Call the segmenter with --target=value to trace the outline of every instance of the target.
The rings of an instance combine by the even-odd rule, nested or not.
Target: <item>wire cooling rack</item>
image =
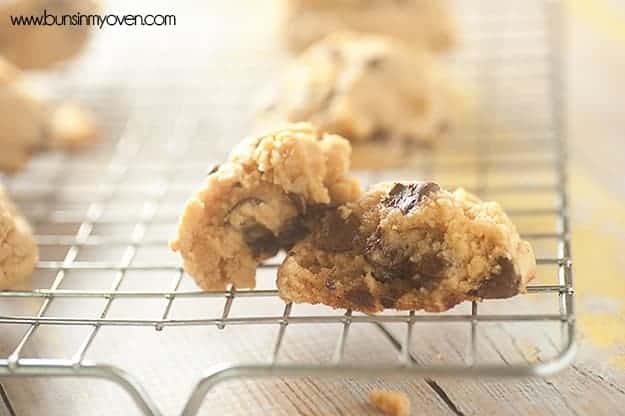
[[[374,172],[359,172],[365,182],[393,179],[433,178],[448,187],[463,186],[487,199],[498,199],[537,251],[539,277],[526,294],[513,299],[461,305],[448,313],[391,312],[371,316],[323,307],[285,304],[278,299],[274,281],[278,259],[271,260],[259,272],[257,290],[198,291],[166,247],[183,203],[214,161],[221,160],[247,130],[254,105],[250,93],[270,81],[284,61],[274,37],[257,19],[242,15],[235,3],[209,6],[202,14],[191,7],[177,6],[178,27],[140,32],[122,28],[99,33],[85,57],[73,67],[42,77],[61,93],[91,104],[102,118],[106,137],[98,147],[79,155],[47,155],[35,160],[24,174],[6,180],[7,187],[36,228],[41,255],[31,291],[0,291],[0,329],[4,333],[0,353],[0,376],[8,383],[18,377],[81,377],[107,379],[122,387],[144,414],[161,414],[160,407],[145,387],[145,379],[108,360],[110,349],[97,356],[98,340],[122,334],[102,344],[128,347],[139,339],[123,329],[154,328],[158,334],[153,347],[170,342],[174,349],[196,342],[210,330],[225,335],[215,342],[227,343],[236,327],[240,342],[253,343],[252,338],[260,339],[246,359],[192,357],[205,375],[187,380],[195,385],[184,401],[183,415],[195,415],[208,392],[221,382],[242,378],[300,376],[378,377],[385,376],[547,376],[565,367],[573,360],[575,331],[566,180],[566,148],[563,115],[562,77],[563,23],[559,1],[457,2],[463,45],[450,61],[473,91],[476,113],[449,143],[431,151],[404,168]],[[389,360],[356,360],[349,342],[357,339],[363,353],[362,327],[376,334],[364,337],[384,337]],[[9,413],[15,413],[10,390],[1,389],[0,394]],[[185,326],[184,340],[171,332]],[[542,356],[536,359],[527,348],[541,350]],[[53,351],[58,342],[71,350]],[[518,334],[524,334],[525,345],[518,343]],[[294,355],[289,345],[300,343]]]

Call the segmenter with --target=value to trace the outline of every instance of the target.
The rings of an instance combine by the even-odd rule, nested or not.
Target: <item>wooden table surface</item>
[[[353,415],[378,414],[366,404],[366,393],[375,386],[402,390],[410,395],[414,415],[625,415],[625,239],[625,144],[621,127],[625,92],[625,4],[601,0],[573,0],[564,2],[569,17],[567,69],[567,130],[571,144],[570,189],[572,201],[572,230],[579,350],[575,363],[560,374],[542,379],[414,379],[318,380],[313,378],[231,382],[209,393],[200,414]],[[286,58],[281,52],[253,67],[240,64],[256,44],[212,52],[209,63],[222,65],[224,82],[237,78],[240,90],[250,94],[204,96],[200,84],[222,82],[197,75],[197,69],[186,71],[184,60],[201,54],[207,44],[219,43],[220,38],[264,39],[263,30],[275,37],[274,0],[207,1],[201,14],[189,12],[196,3],[189,0],[173,5],[166,2],[143,3],[139,11],[175,11],[179,20],[177,28],[109,28],[99,31],[86,56],[73,66],[51,75],[36,75],[46,87],[49,78],[59,81],[51,86],[58,95],[74,95],[98,110],[106,121],[107,137],[117,137],[84,154],[70,157],[86,173],[82,158],[97,164],[114,157],[126,162],[165,159],[175,168],[175,159],[189,149],[206,149],[208,156],[196,154],[193,162],[221,160],[235,139],[223,134],[244,133],[259,92],[268,86]],[[160,333],[149,327],[103,327],[87,358],[112,363],[129,371],[143,384],[165,414],[178,414],[194,383],[211,364],[264,359],[271,351],[276,327],[238,328],[171,327]],[[119,388],[104,381],[43,379],[3,379],[3,384],[18,415],[86,415],[137,414],[133,405]],[[558,347],[552,337],[536,343],[531,336],[547,328],[522,326],[511,332],[496,326],[488,331],[481,358],[501,362],[534,362],[550,358]],[[48,182],[68,186],[83,180],[117,184],[114,170],[111,178],[63,176],[70,168],[60,166],[52,173],[41,168],[66,161],[57,155],[35,161],[26,173],[8,181],[17,199],[29,215],[35,215],[31,194]],[[327,325],[312,328],[290,327],[283,358],[295,362],[317,362],[331,358],[338,328]],[[430,362],[463,362],[467,333],[457,329],[426,328],[415,341],[419,357]],[[54,328],[42,326],[24,351],[27,357],[65,357],[83,341],[89,327]],[[354,362],[392,362],[392,346],[378,329],[353,327],[346,353]],[[123,290],[161,290],[171,283],[171,275],[135,272],[124,281]],[[162,301],[137,305],[116,299],[108,317],[152,316],[163,308]],[[219,313],[222,303],[178,298],[175,318],[193,317],[199,307]],[[112,278],[104,273],[70,273],[64,288],[81,287],[81,279],[89,279],[89,287],[109,288]],[[3,325],[0,355],[10,352],[27,327]],[[148,33],[149,64],[137,64],[142,48],[124,50],[126,41],[130,44],[139,30]],[[233,306],[233,315],[282,309],[278,301]],[[38,308],[38,301],[2,305],[2,313],[30,313]],[[164,246],[136,253],[140,259],[158,258],[178,262]],[[87,316],[103,307],[103,300],[86,300],[72,313]],[[133,231],[115,224],[92,230],[93,234],[116,235]],[[65,315],[78,304],[56,300],[50,315]],[[169,236],[173,230],[174,223],[148,227],[148,235]],[[224,108],[241,110],[241,127],[221,117]],[[36,224],[38,234],[63,233],[53,221]],[[120,254],[84,251],[84,260],[114,259]],[[66,202],[81,195],[68,195],[47,204],[63,214]],[[138,11],[124,2],[108,2],[112,12]],[[123,215],[150,207],[134,205],[113,206]],[[36,277],[36,286],[47,287],[53,276],[41,271]],[[146,177],[134,177],[131,168],[122,179],[142,187]],[[188,121],[184,115],[202,108],[203,120]],[[191,144],[177,137],[200,135],[203,141]],[[177,215],[178,206],[164,208],[162,215]],[[66,254],[43,250],[49,260]],[[177,79],[166,78],[174,66],[180,72]],[[190,191],[184,189],[176,195],[178,205]],[[166,94],[172,106],[158,105]],[[186,279],[181,288],[194,289],[193,283]],[[187,184],[197,179],[184,176],[179,182]],[[260,276],[261,285],[272,280],[272,276]],[[145,135],[141,146],[133,137]],[[132,95],[135,87],[146,96]],[[0,405],[0,415],[11,413]],[[533,173],[522,172],[524,181]],[[237,18],[237,24],[223,23]]]

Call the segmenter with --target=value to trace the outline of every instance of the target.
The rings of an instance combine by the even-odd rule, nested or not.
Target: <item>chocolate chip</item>
[[[384,307],[385,308],[392,308],[395,306],[396,300],[394,297],[390,296],[381,296],[380,299],[380,301]]]
[[[257,223],[245,226],[242,230],[244,240],[252,252],[255,257],[271,257],[277,254],[280,249],[290,249],[294,243],[304,238],[307,234],[307,230],[299,220],[293,219],[285,224],[281,229],[277,236],[270,230],[261,224]]]
[[[289,193],[288,196],[291,201],[295,206],[296,209],[299,214],[304,215],[306,214],[306,202],[305,198],[298,194],[293,193]]]
[[[215,173],[219,170],[220,166],[219,164],[214,164],[216,165],[213,165],[209,171],[208,170],[207,176]]]
[[[387,246],[380,235],[379,231],[376,231],[367,241],[364,252],[365,259],[372,264],[388,270],[381,274],[384,274],[383,278],[391,278],[398,274],[408,271],[407,268],[406,262],[409,262],[408,255],[404,249]]]
[[[299,218],[293,218],[283,225],[277,237],[281,248],[290,249],[292,245],[304,238],[308,234],[308,230],[303,223]]]
[[[419,206],[424,199],[431,194],[436,192],[441,189],[438,184],[431,182],[419,182],[406,185],[397,182],[390,191],[388,196],[381,201],[387,207],[399,208],[403,214],[407,214]]]
[[[432,288],[439,281],[448,265],[447,261],[433,253],[424,254],[418,263],[412,262],[407,251],[399,248],[385,246],[378,229],[376,232],[369,240],[365,250],[364,257],[373,267],[372,275],[377,280],[383,283],[387,283],[393,280],[409,281],[412,287],[417,288]]]
[[[448,267],[448,262],[434,253],[427,253],[421,257],[421,259],[417,266],[417,268],[419,275],[429,278],[439,278],[444,270]]]
[[[326,279],[324,283],[324,285],[327,289],[331,290],[335,290],[336,288],[336,284],[334,280],[330,279]]]
[[[494,274],[488,279],[483,282],[477,289],[470,292],[470,294],[479,297],[489,299],[511,297],[519,293],[519,285],[522,278],[516,272],[513,264],[510,259],[504,257],[500,257],[496,260],[501,270],[498,273]]]
[[[367,240],[364,250],[364,257],[369,263],[373,265],[373,275],[379,282],[387,282],[393,279],[409,279],[417,272],[415,264],[410,261],[407,251],[399,247],[395,247],[385,244],[381,230],[379,227]]]
[[[388,282],[392,280],[412,280],[415,278],[416,274],[415,264],[406,259],[402,262],[394,265],[390,267],[378,267],[374,268],[373,275],[375,279],[381,282]]]
[[[343,218],[337,210],[331,210],[326,212],[317,231],[314,236],[314,242],[316,246],[326,251],[339,252],[349,251],[355,247],[360,221],[356,215],[350,214],[347,218]]]
[[[355,288],[345,293],[345,299],[354,304],[365,309],[373,309],[375,305],[375,300],[372,294],[365,288]]]
[[[268,256],[270,257],[276,254],[280,248],[280,245],[277,237],[267,228],[261,224],[255,223],[246,227],[242,231],[244,240],[252,252],[256,257],[263,256]]]

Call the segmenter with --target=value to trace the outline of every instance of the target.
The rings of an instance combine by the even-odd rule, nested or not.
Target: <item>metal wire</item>
[[[84,359],[102,327],[147,326],[161,331],[167,327],[186,326],[225,328],[229,326],[250,327],[268,325],[278,328],[268,364],[219,364],[197,383],[182,413],[196,414],[207,392],[220,382],[239,377],[308,376],[461,375],[529,376],[550,374],[565,367],[573,358],[575,327],[566,168],[567,156],[563,114],[562,16],[559,1],[536,2],[540,6],[527,16],[518,15],[512,6],[497,5],[495,13],[483,10],[464,18],[469,26],[475,20],[479,26],[510,20],[505,31],[479,32],[467,38],[478,45],[450,62],[474,72],[485,113],[493,116],[497,124],[479,121],[466,127],[466,134],[453,144],[460,158],[437,157],[436,152],[411,166],[411,174],[438,179],[446,186],[457,185],[449,176],[476,178],[467,188],[486,198],[498,199],[511,195],[543,199],[549,202],[506,209],[514,221],[548,218],[558,225],[553,229],[525,230],[521,226],[521,236],[533,242],[555,243],[558,252],[538,257],[538,264],[555,277],[553,283],[530,285],[526,297],[544,294],[558,297],[558,313],[483,312],[483,307],[474,301],[469,313],[429,314],[414,311],[367,315],[338,311],[333,314],[293,314],[292,303],[268,315],[231,316],[232,306],[248,302],[255,298],[277,299],[276,288],[247,290],[231,287],[226,291],[205,292],[180,288],[186,277],[179,264],[161,259],[137,260],[140,249],[165,246],[168,237],[150,235],[153,226],[175,226],[180,206],[166,203],[171,197],[177,201],[185,198],[209,163],[197,158],[180,165],[179,156],[193,154],[203,143],[199,134],[159,136],[165,147],[175,142],[176,157],[143,157],[154,145],[143,125],[162,125],[161,118],[139,122],[131,117],[123,123],[107,163],[93,163],[80,158],[43,160],[36,167],[35,172],[56,172],[51,181],[28,181],[28,186],[21,186],[19,177],[6,184],[34,224],[75,227],[75,233],[38,232],[39,247],[66,250],[63,258],[40,260],[38,272],[54,271],[52,285],[27,291],[0,291],[0,299],[37,299],[43,302],[35,314],[0,315],[0,325],[29,325],[13,350],[0,360],[0,376],[61,376],[106,378],[121,385],[146,414],[159,414],[158,408],[139,383],[122,370]],[[509,324],[524,322],[560,322],[562,347],[551,361],[519,365],[483,363],[480,358],[480,330],[483,323]],[[465,362],[435,364],[416,362],[412,341],[415,325],[444,325],[453,323],[467,325],[470,352]],[[399,340],[393,339],[399,363],[380,367],[366,364],[346,365],[346,344],[355,325],[377,325],[386,331],[385,324],[402,324],[406,332]],[[328,363],[289,364],[280,362],[287,335],[292,325],[331,324],[340,327],[332,358]],[[91,327],[75,352],[68,359],[23,358],[22,353],[40,327],[60,325]],[[162,307],[154,318],[136,316],[122,319],[108,317],[111,306],[116,299],[162,301]],[[189,319],[170,318],[179,299],[223,299],[222,311],[213,317],[199,312]],[[62,288],[68,274],[77,271],[107,271],[115,274],[109,289]],[[125,290],[122,285],[130,272],[164,272],[171,276],[168,290]],[[56,300],[104,299],[94,317],[49,313],[51,304]],[[90,249],[106,250],[121,249],[115,259],[81,259],[81,254]],[[98,185],[65,182],[69,176],[98,176]],[[534,91],[513,91],[509,84],[522,80],[533,80]],[[369,181],[407,172],[401,170],[363,174]],[[128,227],[129,233],[98,234],[97,227]],[[158,179],[149,186],[128,179],[137,174]],[[199,130],[198,125],[174,122],[170,130]],[[544,112],[544,117],[514,118],[516,111]],[[506,106],[500,99],[510,95],[529,106]],[[545,179],[518,180],[529,171],[544,172]],[[191,99],[172,111],[177,115],[196,105]],[[500,123],[519,133],[513,138],[496,126]],[[514,171],[515,181],[499,183],[500,178]],[[109,207],[116,204],[127,207],[120,212],[109,212]],[[6,391],[0,387],[1,396],[13,413]],[[275,271],[278,263],[270,260],[263,268]],[[522,40],[527,49],[510,47]],[[56,209],[56,202],[67,208]]]

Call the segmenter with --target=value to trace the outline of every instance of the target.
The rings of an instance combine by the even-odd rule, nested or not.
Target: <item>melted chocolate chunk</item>
[[[383,283],[387,283],[393,280],[407,280],[412,279],[415,275],[415,264],[407,260],[392,267],[375,267],[372,273],[374,278],[378,281]]]
[[[283,226],[279,233],[278,238],[281,247],[289,250],[294,244],[302,239],[307,235],[309,230],[307,228],[299,218],[293,218]]]
[[[394,279],[404,280],[412,278],[417,272],[416,265],[410,261],[408,253],[400,248],[389,246],[385,244],[380,227],[367,240],[364,250],[364,256],[367,261],[374,266],[373,273],[374,278],[381,282],[387,282]]]
[[[519,293],[519,285],[522,278],[515,271],[513,263],[508,259],[504,257],[499,257],[496,263],[500,266],[500,270],[497,274],[493,274],[489,279],[484,281],[477,289],[470,292],[470,294],[476,296],[487,299],[504,298],[512,297]]]
[[[418,273],[422,276],[428,278],[438,278],[442,275],[444,270],[448,267],[448,262],[440,257],[434,253],[429,253],[422,256],[420,261],[417,267]]]
[[[256,223],[245,227],[242,231],[244,240],[252,252],[256,257],[263,256],[272,256],[276,254],[280,248],[280,245],[277,237],[267,228],[261,224]]]
[[[408,253],[400,248],[386,247],[378,229],[375,234],[371,236],[365,249],[364,255],[366,260],[374,266],[372,274],[375,279],[384,283],[393,280],[397,280],[410,281],[412,286],[416,288],[426,287],[431,288],[443,275],[444,270],[448,267],[448,262],[433,253],[424,254],[418,264],[411,261]]]
[[[279,250],[283,248],[288,250],[292,247],[294,243],[304,238],[308,231],[299,220],[293,219],[284,225],[277,236],[270,230],[263,225],[258,223],[246,226],[242,231],[244,240],[252,252],[256,257],[270,257],[276,255]]]
[[[298,213],[302,215],[306,215],[306,203],[305,199],[301,195],[293,193],[289,193],[288,196],[291,201],[295,206]]]
[[[336,288],[336,283],[334,280],[330,279],[326,279],[324,283],[324,285],[327,289],[331,290],[335,290]]]
[[[406,185],[397,182],[390,191],[388,196],[381,201],[385,206],[390,207],[399,208],[403,214],[407,214],[419,206],[427,196],[441,189],[438,184],[431,182],[419,182]]]
[[[393,268],[405,262],[408,257],[407,253],[399,248],[395,247],[391,247],[385,244],[380,228],[377,228],[375,232],[368,239],[364,251],[365,258],[372,264],[388,268]]]
[[[314,242],[316,246],[323,250],[334,252],[344,252],[355,248],[360,222],[356,215],[351,214],[345,219],[341,217],[340,213],[336,210],[329,210],[322,219],[320,226],[314,237]]]
[[[363,309],[371,309],[375,307],[375,300],[372,294],[365,288],[355,288],[345,293],[345,299],[360,307]]]

